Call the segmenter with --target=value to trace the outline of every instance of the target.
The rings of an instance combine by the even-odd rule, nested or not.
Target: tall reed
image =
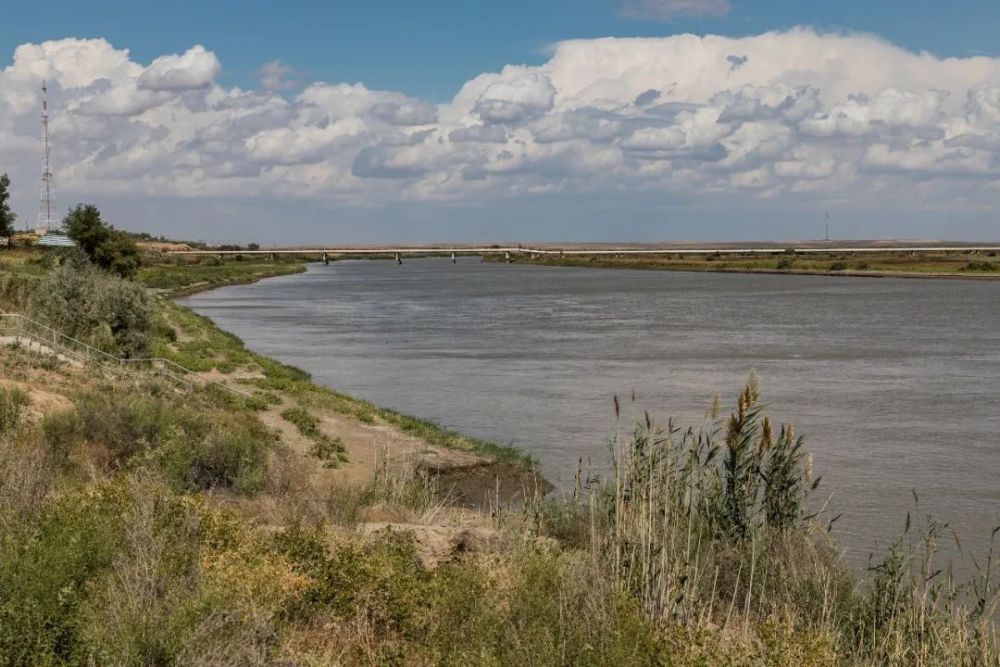
[[[942,524],[926,518],[920,531],[910,526],[863,579],[842,561],[830,533],[832,521],[824,525],[811,497],[821,480],[813,475],[811,458],[791,425],[774,426],[764,410],[755,376],[751,376],[729,417],[721,419],[716,408],[702,429],[681,429],[671,420],[661,430],[645,412],[632,429],[609,440],[610,470],[607,475],[587,480],[569,501],[588,522],[590,557],[615,581],[623,594],[634,597],[648,616],[667,627],[681,628],[695,636],[711,631],[761,641],[768,628],[779,627],[815,638],[819,652],[846,664],[994,664],[1000,659],[994,621],[999,587],[992,547],[983,562],[973,562],[972,575],[959,583],[948,566],[939,564]],[[615,412],[621,420],[621,402],[615,397]]]

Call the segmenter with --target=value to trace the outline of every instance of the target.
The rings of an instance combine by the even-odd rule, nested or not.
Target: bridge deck
[[[437,247],[343,247],[281,248],[250,250],[190,250],[166,251],[172,255],[400,255],[476,255],[504,253],[546,255],[653,255],[748,254],[780,254],[788,252],[803,253],[888,253],[911,252],[1000,252],[1000,245],[897,245],[835,246],[810,246],[768,246],[728,247],[720,246],[684,247],[632,247],[566,248],[514,246],[498,247],[443,246]]]

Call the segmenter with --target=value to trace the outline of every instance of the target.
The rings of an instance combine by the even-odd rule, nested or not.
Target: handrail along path
[[[245,398],[250,398],[251,394],[207,377],[167,359],[159,357],[131,358],[117,357],[84,342],[67,335],[49,326],[31,319],[19,313],[0,313],[0,336],[4,331],[18,342],[22,338],[30,340],[42,346],[80,362],[93,361],[107,368],[118,371],[128,371],[138,367],[146,366],[145,370],[154,369],[156,373],[192,388],[201,385],[212,385]]]

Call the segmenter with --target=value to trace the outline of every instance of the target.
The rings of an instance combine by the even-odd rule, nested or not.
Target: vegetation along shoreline
[[[831,276],[865,278],[947,279],[954,280],[1000,280],[1000,262],[996,253],[944,252],[895,253],[887,251],[863,257],[840,253],[798,253],[790,252],[766,257],[708,253],[703,255],[581,255],[563,256],[553,255],[489,254],[484,256],[484,261],[544,266],[603,268],[725,273],[750,273]]]

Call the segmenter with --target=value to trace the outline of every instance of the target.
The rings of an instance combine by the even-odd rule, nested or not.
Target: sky
[[[59,211],[79,202],[96,203],[115,226],[177,238],[266,244],[449,241],[611,241],[819,239],[829,218],[832,237],[1000,240],[1000,42],[1000,2],[895,1],[608,0],[312,2],[305,1],[31,2],[4,0],[0,28],[0,169],[13,179],[13,202],[22,222],[33,225],[38,209],[40,82],[49,81],[54,167]]]

